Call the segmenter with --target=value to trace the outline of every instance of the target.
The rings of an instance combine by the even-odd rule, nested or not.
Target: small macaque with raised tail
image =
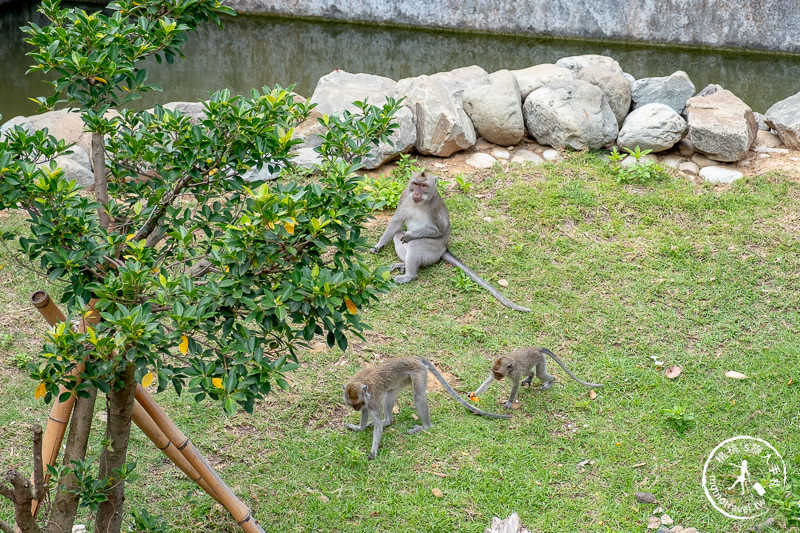
[[[546,355],[551,357],[577,382],[588,387],[601,387],[602,384],[588,383],[576,377],[562,362],[556,355],[546,348],[540,347],[528,347],[514,350],[507,355],[496,358],[493,363],[490,375],[480,386],[477,390],[468,396],[475,402],[480,394],[487,390],[494,381],[498,381],[507,376],[512,382],[512,388],[510,396],[503,406],[507,409],[511,408],[516,396],[520,382],[524,385],[531,385],[534,373],[542,382],[541,390],[549,389],[554,381],[554,377],[547,372]],[[521,382],[523,377],[527,378]]]

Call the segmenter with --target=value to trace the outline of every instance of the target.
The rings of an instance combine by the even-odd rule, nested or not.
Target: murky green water
[[[633,45],[440,32],[260,17],[240,16],[225,21],[224,27],[207,26],[191,37],[184,49],[187,58],[171,66],[153,64],[151,80],[164,86],[164,93],[147,95],[138,105],[144,107],[171,101],[203,99],[213,90],[227,87],[239,93],[264,85],[295,83],[299,93],[309,97],[319,77],[338,67],[350,72],[368,72],[396,79],[476,64],[490,72],[503,68],[516,69],[556,60],[565,56],[589,53],[609,55],[617,59],[624,69],[635,77],[662,76],[681,69],[687,72],[699,90],[709,83],[719,83],[739,96],[756,111],[763,112],[775,102],[800,91],[800,56],[682,49]],[[7,119],[16,115],[34,113],[35,105],[26,98],[46,94],[46,87],[39,78],[24,75],[30,63],[19,27],[35,16],[33,2],[21,2],[0,10],[0,113]]]

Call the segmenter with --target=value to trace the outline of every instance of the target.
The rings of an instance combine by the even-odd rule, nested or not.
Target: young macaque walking
[[[482,393],[496,380],[500,380],[507,376],[512,380],[512,388],[509,399],[503,406],[507,409],[511,408],[516,396],[520,381],[523,377],[528,376],[521,384],[530,386],[534,373],[543,383],[540,389],[545,390],[551,387],[555,378],[547,372],[546,354],[551,357],[577,382],[588,387],[601,387],[602,384],[588,383],[576,377],[562,362],[559,358],[548,349],[541,347],[528,347],[514,350],[507,355],[498,357],[493,363],[490,375],[475,392],[471,393],[469,397],[474,400]]]
[[[368,459],[375,459],[384,428],[393,422],[393,407],[401,390],[410,385],[413,389],[415,406],[420,420],[423,424],[412,427],[407,433],[412,434],[432,427],[427,402],[427,372],[431,371],[453,397],[473,413],[493,418],[510,418],[510,416],[485,412],[468,403],[456,393],[434,366],[427,359],[415,357],[391,359],[376,365],[367,367],[358,372],[343,388],[345,403],[357,411],[361,411],[361,425],[347,424],[347,428],[354,431],[364,431],[371,422],[373,426],[373,440]],[[384,419],[380,417],[382,409]]]
[[[400,261],[391,267],[402,272],[393,279],[398,284],[407,283],[417,278],[419,268],[434,264],[441,259],[460,269],[477,284],[487,290],[505,306],[518,311],[529,312],[528,308],[515,304],[449,252],[450,228],[449,213],[436,187],[437,176],[423,172],[413,174],[399,200],[397,209],[385,231],[371,251],[376,254],[392,239]],[[406,232],[402,231],[405,224]]]

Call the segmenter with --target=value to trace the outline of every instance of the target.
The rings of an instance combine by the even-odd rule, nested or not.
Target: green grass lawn
[[[303,354],[300,369],[291,374],[292,390],[274,393],[251,414],[224,415],[215,403],[194,404],[190,396],[158,395],[158,399],[268,531],[482,532],[494,515],[505,517],[516,510],[527,527],[538,532],[643,532],[655,506],[636,503],[635,491],[651,491],[676,524],[696,527],[702,532],[745,531],[758,522],[729,520],[713,509],[704,494],[700,479],[706,457],[720,441],[740,434],[763,438],[775,446],[796,472],[800,461],[800,189],[791,176],[773,174],[742,179],[731,186],[696,185],[679,176],[650,186],[619,185],[606,165],[589,154],[577,154],[560,163],[475,174],[468,194],[451,185],[444,197],[452,215],[452,252],[489,280],[508,279],[505,294],[533,311],[525,314],[507,310],[482,291],[459,288],[452,268],[443,263],[423,270],[417,282],[396,288],[363,314],[372,328],[362,341],[353,337],[346,353],[317,342]],[[429,394],[434,428],[416,436],[405,433],[415,420],[411,393],[401,394],[395,425],[386,430],[376,461],[366,461],[372,432],[350,433],[343,426],[359,417],[342,406],[341,385],[364,364],[396,356],[424,355],[454,379],[454,388],[466,395],[486,378],[492,357],[528,344],[548,346],[583,380],[605,383],[595,398],[552,363],[557,382],[549,391],[522,389],[512,420],[493,420],[471,415],[440,389]],[[34,384],[17,365],[34,357],[44,324],[27,302],[31,291],[43,285],[0,253],[0,335],[0,468],[29,463],[29,424],[46,421],[47,407],[33,398]],[[134,428],[131,456],[142,478],[128,486],[128,505],[164,515],[178,531],[238,531],[226,512],[187,480]],[[482,396],[479,406],[500,412],[511,387],[501,382]],[[694,416],[696,425],[681,435],[662,411],[678,406]],[[674,381],[654,366],[651,356],[683,370]],[[395,262],[389,248],[370,259],[375,265]],[[11,519],[11,505],[0,499],[0,518]],[[725,378],[728,369],[745,373],[745,381]],[[369,231],[374,241],[382,230],[385,217]],[[21,224],[12,216],[0,224]]]

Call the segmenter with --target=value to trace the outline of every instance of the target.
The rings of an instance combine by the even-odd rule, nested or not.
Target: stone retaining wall
[[[371,0],[225,0],[240,13],[321,18],[331,20],[405,25],[419,27],[584,38],[768,50],[800,53],[800,9],[796,0],[530,0],[398,0],[391,2]]]

